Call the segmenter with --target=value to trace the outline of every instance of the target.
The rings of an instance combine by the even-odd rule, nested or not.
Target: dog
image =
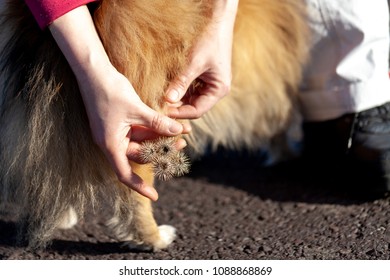
[[[142,247],[157,250],[166,248],[175,238],[175,228],[166,225],[158,226],[153,216],[151,201],[120,183],[102,152],[93,141],[86,113],[76,80],[68,64],[48,30],[40,30],[23,0],[3,1],[0,28],[0,70],[0,151],[1,201],[13,202],[18,208],[18,239],[31,248],[45,247],[58,227],[71,227],[82,216],[87,206],[92,204],[96,208],[104,198],[112,207],[113,217],[107,224],[119,241],[130,241]],[[192,150],[201,154],[207,146],[217,147],[257,149],[284,134],[297,107],[295,98],[301,78],[302,68],[307,58],[308,35],[305,6],[300,0],[240,0],[235,24],[232,63],[232,85],[230,94],[200,119],[190,121],[193,132],[184,136]],[[128,78],[143,101],[152,108],[162,113],[166,112],[163,95],[169,83],[186,65],[191,48],[209,23],[213,0],[102,0],[91,10],[96,28],[113,65]],[[131,163],[134,171],[152,186],[155,173],[150,165]]]

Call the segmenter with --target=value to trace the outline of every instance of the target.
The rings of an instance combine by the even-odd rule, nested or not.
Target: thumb
[[[181,100],[187,91],[189,87],[195,78],[196,78],[192,73],[191,69],[187,69],[187,71],[179,75],[172,81],[170,83],[166,92],[166,100],[171,103],[175,103]]]
[[[147,112],[144,116],[143,123],[141,124],[147,127],[148,127],[157,133],[166,136],[175,136],[181,134],[183,131],[183,126],[181,123],[174,120],[157,112],[150,108],[148,108]]]

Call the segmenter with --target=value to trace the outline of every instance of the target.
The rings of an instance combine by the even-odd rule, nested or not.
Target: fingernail
[[[169,127],[169,132],[173,134],[178,134],[182,132],[183,128],[183,126],[179,123],[172,121]]]
[[[151,199],[153,201],[157,201],[158,197],[158,194],[156,190],[152,187],[149,187],[145,189],[145,193],[147,197]]]
[[[174,90],[170,90],[167,95],[167,97],[169,101],[174,102],[178,101],[179,95],[178,91]]]
[[[190,123],[183,123],[183,133],[188,133],[192,131],[192,127]]]

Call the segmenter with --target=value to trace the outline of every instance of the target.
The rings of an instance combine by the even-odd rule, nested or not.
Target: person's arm
[[[169,116],[181,119],[192,119],[200,117],[209,110],[222,98],[229,93],[231,84],[231,62],[234,24],[238,6],[238,0],[215,0],[211,22],[206,30],[193,47],[188,67],[181,74],[172,81],[167,91],[166,96],[167,101],[175,105],[170,108]],[[191,92],[190,96],[185,95],[190,85],[195,79],[199,79],[203,82],[203,86],[198,88],[196,92]]]
[[[156,137],[156,135],[174,136],[183,132],[182,124],[158,113],[144,104],[137,95],[129,81],[112,66],[97,33],[87,6],[80,6],[58,18],[49,25],[49,29],[70,65],[77,79],[87,112],[93,137],[110,162],[120,181],[141,194],[153,200],[157,199],[157,193],[152,186],[147,186],[141,178],[132,172],[129,160],[137,161],[139,156],[139,142],[145,139]]]
[[[100,0],[24,0],[37,22],[41,29],[44,29],[56,19],[70,11],[78,7],[92,2],[98,1]]]

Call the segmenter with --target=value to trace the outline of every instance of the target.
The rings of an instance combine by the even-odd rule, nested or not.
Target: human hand
[[[144,163],[140,158],[140,145],[142,141],[156,138],[162,135],[167,136],[175,136],[181,133],[188,131],[183,125],[169,118],[158,113],[145,105],[137,95],[129,81],[112,66],[108,66],[106,69],[100,68],[98,73],[99,77],[88,76],[88,80],[79,80],[79,86],[83,97],[89,120],[92,133],[94,140],[106,156],[118,177],[121,182],[143,195],[153,200],[157,200],[157,193],[152,186],[147,186],[139,176],[133,172],[129,161]],[[181,149],[186,145],[185,141],[182,139],[176,143],[177,150]]]
[[[194,119],[200,117],[209,110],[222,98],[229,93],[231,84],[231,61],[234,23],[237,10],[238,1],[222,1],[220,0],[215,2],[212,19],[205,31],[193,47],[187,68],[171,82],[166,93],[166,99],[171,105],[168,112],[168,116],[180,119]],[[194,88],[190,88],[191,83],[195,80],[199,82],[199,86]]]

